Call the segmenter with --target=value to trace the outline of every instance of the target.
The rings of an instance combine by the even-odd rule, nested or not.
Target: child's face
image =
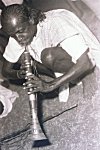
[[[13,29],[13,33],[11,35],[20,45],[25,46],[29,45],[32,41],[34,36],[36,35],[37,30],[37,26],[30,23],[25,23],[21,24],[15,28],[15,32]]]

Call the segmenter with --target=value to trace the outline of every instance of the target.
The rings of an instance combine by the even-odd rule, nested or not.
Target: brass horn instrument
[[[40,125],[37,113],[37,93],[32,92],[33,90],[32,84],[31,81],[34,80],[30,77],[33,76],[34,76],[32,72],[32,68],[31,63],[32,65],[32,60],[29,52],[27,47],[26,47],[22,57],[23,59],[22,64],[24,67],[26,73],[25,77],[26,75],[26,81],[30,81],[30,82],[27,86],[27,91],[29,98],[30,110],[32,122],[31,129],[33,139],[33,143],[32,147],[38,147],[50,145],[50,143],[48,139],[42,129]]]

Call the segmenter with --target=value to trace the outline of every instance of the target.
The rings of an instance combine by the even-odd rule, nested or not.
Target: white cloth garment
[[[90,52],[89,53],[89,57],[94,59],[93,62],[93,64],[95,59],[96,66],[98,66],[100,69],[100,44],[96,38],[83,22],[74,14],[71,12],[67,10],[61,9],[57,9],[59,10],[54,10],[46,12],[46,19],[42,22],[38,24],[37,29],[37,33],[30,45],[29,44],[28,48],[32,57],[38,61],[42,62],[41,61],[41,53],[43,49],[50,47],[54,47],[59,45],[72,57],[72,61],[75,63],[76,63],[80,56],[89,48]],[[13,38],[10,38],[4,54],[4,58],[13,63],[17,62],[21,55],[24,51],[24,48],[19,45]],[[69,94],[69,87],[64,85],[64,86],[61,87],[59,93],[59,97],[60,101],[67,101]],[[66,100],[65,98],[66,96]]]
[[[41,54],[42,50],[49,47],[53,47],[59,45],[59,44],[63,47],[66,52],[72,56],[72,59],[74,62],[87,50],[88,46],[96,62],[96,65],[100,67],[100,44],[96,38],[83,22],[75,15],[71,12],[67,10],[61,9],[57,9],[59,10],[53,10],[45,13],[46,15],[46,19],[42,22],[38,24],[37,29],[37,33],[33,40],[29,46],[29,49],[31,54],[37,61],[41,61]],[[7,46],[4,54],[4,58],[11,62],[16,63],[19,58],[23,52],[24,50],[24,48],[19,45],[13,38],[10,38],[9,41],[8,46]],[[69,45],[66,47],[67,43]]]
[[[18,98],[19,97],[18,93],[8,89],[0,85],[0,100],[2,103],[4,107],[4,111],[3,112],[0,116],[0,118],[6,117],[11,111],[12,109],[13,104],[17,97]]]

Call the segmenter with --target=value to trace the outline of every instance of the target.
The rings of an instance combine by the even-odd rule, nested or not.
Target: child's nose
[[[24,39],[24,35],[20,34],[15,35],[17,36],[17,39],[22,41]]]

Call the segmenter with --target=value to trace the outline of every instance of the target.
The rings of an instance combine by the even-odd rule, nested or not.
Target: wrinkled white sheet
[[[6,117],[8,114],[9,113],[11,112],[13,104],[17,97],[18,98],[19,97],[18,93],[4,87],[0,85],[0,100],[4,106],[4,111],[3,112],[0,116],[0,118]]]

